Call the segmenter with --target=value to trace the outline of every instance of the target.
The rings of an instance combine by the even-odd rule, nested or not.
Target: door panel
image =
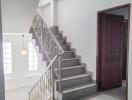
[[[126,19],[124,22],[124,29],[123,42],[123,61],[122,72],[122,76],[123,80],[126,80],[126,76],[127,62],[127,40],[128,26],[128,21]]]
[[[123,51],[122,53],[123,43],[123,38],[122,40],[123,32],[123,24],[124,18],[123,16],[107,14],[102,14],[102,20],[101,18],[102,26],[102,35],[101,52],[101,90],[105,90],[110,89],[121,86],[122,82],[122,74],[121,76],[122,70],[122,59]]]

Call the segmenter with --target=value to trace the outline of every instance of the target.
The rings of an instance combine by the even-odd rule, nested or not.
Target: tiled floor
[[[107,91],[104,92],[100,92],[90,96],[81,98],[82,99],[77,99],[80,100],[125,100],[125,87],[120,87],[122,88],[119,88]]]

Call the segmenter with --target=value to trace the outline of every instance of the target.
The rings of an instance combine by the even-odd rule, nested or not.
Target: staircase
[[[58,26],[54,26],[49,29],[41,17],[37,14],[34,19],[30,32],[32,33],[33,38],[34,40],[35,38],[36,44],[39,48],[39,52],[42,53],[43,59],[43,60],[47,62],[47,66],[42,76],[31,90],[29,93],[29,100],[76,100],[82,96],[87,95],[89,95],[96,92],[97,91],[97,87],[96,83],[92,78],[92,72],[87,71],[86,69],[86,65],[82,63],[80,57],[77,56],[75,52],[76,51],[72,49],[70,43],[66,41],[66,37],[63,36],[62,32],[59,31],[59,27]]]

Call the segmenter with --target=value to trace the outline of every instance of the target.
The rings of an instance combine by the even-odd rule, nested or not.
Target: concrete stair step
[[[69,58],[67,59],[62,59],[61,62],[61,67],[64,68],[74,66],[80,66],[81,65],[80,60],[81,59],[75,58]],[[56,63],[59,61],[57,59],[55,64],[54,62],[53,65],[54,67],[54,63],[56,67]],[[49,63],[50,62],[47,62],[47,66]]]
[[[70,66],[72,67],[62,68],[62,76],[63,78],[71,76],[85,73],[85,67],[83,66]],[[57,70],[59,70],[58,68]]]
[[[61,100],[76,100],[76,99],[86,95],[89,95],[97,92],[97,86],[95,82],[90,82],[92,83],[86,83],[76,86],[72,86],[74,87],[67,88],[63,90],[62,98],[64,98]]]
[[[59,30],[58,28],[50,28],[51,30],[54,34],[58,34]]]
[[[64,56],[63,54],[62,59],[74,58],[75,57],[75,53],[72,51],[65,51]]]
[[[62,48],[66,51],[70,51],[70,49],[69,45],[62,45]]]
[[[53,30],[59,30],[59,26],[51,26],[50,29]]]
[[[80,74],[72,76],[66,77],[67,78],[62,78],[62,89],[64,89],[70,87],[76,86],[81,84],[88,83],[92,81],[92,74],[90,73],[86,73],[84,74]],[[59,87],[59,80],[56,80],[56,88],[58,91]]]
[[[57,38],[58,42],[62,45],[66,44],[66,41],[65,40],[61,38]]]
[[[62,35],[60,34],[54,34],[57,39],[61,39],[62,37]]]
[[[76,58],[69,58],[67,59],[62,59],[61,64],[62,67],[68,67],[73,66],[77,66],[82,65],[80,63],[80,59]]]
[[[64,56],[63,54],[62,59],[64,59],[75,58],[75,55],[73,51],[65,51]],[[44,51],[43,53],[43,60],[46,61],[48,60],[46,55]],[[40,50],[39,51],[40,53]],[[42,52],[41,51],[41,53],[42,53]]]

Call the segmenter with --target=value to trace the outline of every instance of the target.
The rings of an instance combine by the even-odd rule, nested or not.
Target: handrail
[[[47,24],[44,22],[42,17],[37,13],[36,18],[38,15],[41,19],[41,20],[45,26],[45,28],[47,28],[52,37],[60,50],[61,50],[61,51],[63,55],[65,51],[64,50],[60,44],[57,39],[54,35],[52,31],[48,28]],[[42,29],[41,27],[40,29]]]
[[[29,92],[29,95],[35,87],[39,82],[43,76],[44,76],[47,71],[51,66],[58,56],[59,55],[56,55],[53,60],[52,60],[48,66],[45,70],[44,72],[36,83]]]
[[[61,51],[62,55],[63,55],[65,51],[64,50],[56,38],[51,30],[48,29],[50,28],[47,28],[52,37],[56,43],[58,47]],[[36,29],[44,29],[42,28],[33,28]],[[45,25],[46,25],[46,24],[45,23]]]
[[[39,79],[36,83],[31,89],[29,92],[29,100],[34,100],[34,98],[38,100],[42,100],[43,97],[41,92],[43,91],[47,93],[48,93],[49,98],[55,99],[54,98],[54,81],[55,79],[54,74],[56,75],[59,80],[59,92],[62,93],[62,74],[61,61],[61,57],[64,53],[65,52],[61,45],[58,41],[54,34],[48,27],[39,14],[37,14],[34,19],[33,22],[31,29],[33,30],[33,33],[31,33],[35,36],[36,42],[37,40],[42,51],[41,53],[46,52],[45,53],[47,57],[49,62],[48,65]],[[60,68],[59,69],[58,73],[56,73],[56,68]],[[43,100],[47,99],[46,95]],[[51,83],[50,81],[52,81],[52,85]],[[41,34],[41,38],[40,36]],[[52,90],[52,94],[51,92]],[[38,97],[39,96],[41,97]]]
[[[57,38],[56,38],[51,30],[49,30],[48,26],[45,24],[49,32],[56,43],[60,49],[63,55],[65,51],[64,50],[58,41]]]

